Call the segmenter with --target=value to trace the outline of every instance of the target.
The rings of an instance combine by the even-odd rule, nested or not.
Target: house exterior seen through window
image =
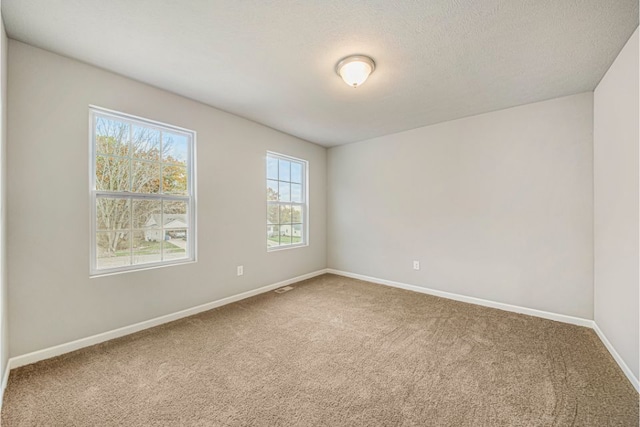
[[[286,156],[268,151],[266,161],[267,221],[267,249],[272,250],[304,246],[308,245],[308,221],[307,172],[308,165],[307,161]]]
[[[91,107],[91,196],[92,202],[91,275],[96,275],[185,262],[195,260],[195,198],[194,156],[195,132],[103,109]]]

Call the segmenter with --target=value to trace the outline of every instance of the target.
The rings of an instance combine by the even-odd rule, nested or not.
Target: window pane
[[[186,135],[163,132],[163,162],[179,164],[185,166],[187,165],[188,151],[188,143],[189,139]]]
[[[158,163],[144,162],[135,160],[133,161],[132,180],[132,191],[134,192],[141,193],[156,194],[160,192],[160,166]]]
[[[187,195],[187,184],[188,180],[186,167],[178,166],[170,166],[166,165],[162,167],[163,181],[163,193],[168,194],[174,194]]]
[[[110,232],[98,232],[96,235],[96,256],[97,268],[101,269],[128,266],[131,262],[131,255],[130,248],[129,233],[120,231],[114,231]]]
[[[291,182],[298,183],[302,183],[302,164],[300,163],[295,162],[291,162]]]
[[[268,225],[267,228],[267,247],[271,247],[278,246],[279,244],[279,226],[277,225]]]
[[[300,223],[303,221],[302,218],[302,207],[300,206],[292,206],[291,209],[291,222],[294,223]]]
[[[161,261],[162,241],[161,239],[155,239],[157,230],[149,230],[147,231],[136,231],[133,233],[132,248],[132,258],[133,264],[141,264]],[[163,230],[159,230],[160,235]]]
[[[95,125],[96,152],[100,154],[104,154],[120,156],[128,156],[129,152],[129,146],[130,124],[108,117],[98,116],[97,115]]]
[[[131,216],[129,199],[116,198],[98,197],[96,200],[96,222],[97,230],[124,230],[129,229]]]
[[[280,245],[287,245],[291,244],[292,226],[289,224],[283,224],[281,225],[280,226]]]
[[[187,203],[179,201],[165,201],[163,204],[164,208],[163,223],[163,227],[165,230],[170,229],[180,229],[189,227],[187,215]]]
[[[183,201],[164,201],[163,206],[163,210],[165,214],[186,214],[188,206],[187,202]]]
[[[287,183],[283,182],[279,182],[279,200],[282,201],[290,201],[291,199],[291,184],[287,182]]]
[[[163,244],[163,260],[170,260],[186,258],[187,254],[187,240],[188,236],[187,229],[177,229],[165,230],[165,236]]]
[[[292,243],[301,243],[303,240],[303,225],[301,224],[293,224],[292,237]]]
[[[146,231],[158,230],[162,228],[162,202],[157,200],[133,199],[132,203],[133,211],[133,229],[143,229]],[[161,232],[159,232],[157,238],[154,240],[161,240]],[[151,235],[153,234],[148,234],[147,237]]]
[[[104,156],[97,156],[96,161],[96,189],[104,191],[129,191],[130,187],[129,177],[130,167],[130,160],[121,158]]]
[[[291,184],[291,201],[296,202],[303,202],[302,193],[302,185],[298,184]]]
[[[132,156],[137,158],[154,161],[160,161],[160,130],[137,125],[133,125]]]
[[[267,208],[267,223],[270,224],[279,224],[279,205],[271,204],[269,204]]]
[[[278,182],[276,181],[271,180],[267,180],[267,200],[270,201],[277,201],[279,196],[278,189]]]
[[[279,159],[279,177],[278,179],[282,181],[290,181],[290,167],[291,163],[288,161]]]
[[[279,223],[282,224],[286,224],[291,223],[291,205],[280,205],[280,210]]]
[[[278,179],[278,159],[273,158],[271,157],[267,157],[267,179],[276,180]]]

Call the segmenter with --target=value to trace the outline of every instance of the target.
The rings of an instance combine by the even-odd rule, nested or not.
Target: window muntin
[[[191,261],[195,261],[195,237],[194,158],[195,132],[91,106],[91,195],[92,203],[91,264],[91,275],[97,275]]]
[[[307,161],[275,153],[268,152],[266,160],[267,219],[267,247],[268,251],[302,246],[307,246],[308,237],[307,228],[308,221],[307,204]]]

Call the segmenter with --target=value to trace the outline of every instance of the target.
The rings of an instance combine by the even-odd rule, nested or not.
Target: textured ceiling
[[[638,24],[638,0],[422,0],[405,1],[337,0],[295,1],[275,0],[4,0],[1,7],[9,37],[160,87],[325,146],[347,143],[480,113],[593,89]],[[351,89],[333,72],[336,61],[354,52],[373,56],[378,68],[361,88]]]

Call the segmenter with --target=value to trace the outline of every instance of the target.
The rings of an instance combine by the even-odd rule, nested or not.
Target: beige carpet
[[[638,426],[638,395],[594,333],[589,329],[448,300],[326,274],[295,285],[295,289],[281,295],[272,292],[156,328],[12,371],[1,417],[3,426],[340,426]]]

